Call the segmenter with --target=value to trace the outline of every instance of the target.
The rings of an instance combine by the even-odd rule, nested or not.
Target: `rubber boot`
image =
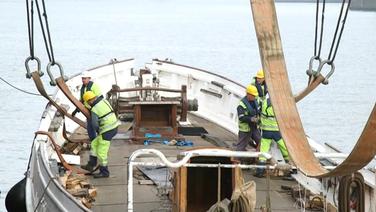
[[[256,177],[261,178],[265,175],[264,174],[265,169],[263,168],[257,168],[256,171],[256,172],[254,176]],[[263,161],[259,161],[258,164],[259,165],[264,165],[267,163]]]
[[[93,175],[94,178],[108,178],[110,174],[107,166],[99,166],[99,168],[100,172],[98,173]]]
[[[90,155],[88,163],[86,165],[82,165],[81,168],[86,170],[90,172],[93,172],[95,167],[96,167],[97,163],[97,157],[95,156]]]

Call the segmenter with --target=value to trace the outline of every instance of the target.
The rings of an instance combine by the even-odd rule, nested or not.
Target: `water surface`
[[[111,0],[107,1],[91,0],[48,0],[47,7],[56,60],[62,63],[68,76],[94,66],[106,63],[112,58],[136,58],[139,67],[153,58],[171,58],[176,62],[209,70],[223,75],[246,85],[251,77],[261,67],[259,53],[251,16],[249,1],[243,0],[178,0]],[[328,86],[322,86],[298,105],[301,117],[307,134],[322,143],[327,142],[346,152],[350,151],[361,132],[375,101],[376,77],[375,66],[376,44],[376,13],[351,11],[336,60],[336,70]],[[2,102],[0,109],[0,154],[2,158],[0,162],[0,211],[5,211],[3,199],[11,186],[21,179],[26,168],[34,132],[37,130],[40,117],[46,103],[45,99],[21,93],[0,81],[0,95]],[[313,54],[315,5],[310,3],[277,3],[277,9],[286,62],[293,91],[297,92],[305,86],[307,79],[305,72],[309,59]],[[0,76],[13,84],[29,91],[37,92],[31,80],[25,78],[24,60],[29,55],[27,32],[25,2],[18,0],[2,0],[0,6]],[[340,4],[328,4],[326,15],[327,22],[323,52],[323,58],[327,56]],[[36,55],[41,58],[43,69],[48,62],[39,29],[36,27],[35,48]],[[44,80],[49,81],[45,75]]]

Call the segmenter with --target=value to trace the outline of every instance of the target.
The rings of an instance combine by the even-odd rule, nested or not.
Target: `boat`
[[[315,176],[315,172],[307,172],[299,161],[287,165],[274,145],[270,154],[255,151],[239,152],[233,151],[233,144],[237,142],[238,125],[236,108],[244,93],[245,87],[237,82],[209,71],[173,62],[171,59],[162,60],[154,59],[143,67],[135,67],[135,58],[121,60],[112,59],[109,63],[86,70],[94,82],[100,86],[103,94],[112,105],[121,122],[118,133],[111,142],[109,161],[110,178],[95,179],[77,166],[85,164],[88,158],[88,139],[85,127],[85,110],[79,102],[81,82],[81,72],[67,79],[63,75],[56,79],[51,76],[52,84],[56,83],[60,87],[52,97],[45,92],[39,71],[28,73],[34,80],[39,92],[47,99],[48,103],[42,115],[39,128],[35,135],[25,178],[13,187],[7,197],[7,210],[12,211],[211,211],[220,211],[220,207],[232,207],[232,211],[252,211],[256,209],[262,211],[315,211],[376,211],[375,170],[370,166],[376,162],[373,155],[371,161],[366,161],[369,166],[347,175]],[[348,156],[328,144],[322,145],[307,137],[309,149],[325,170],[335,170]],[[267,170],[265,178],[253,177],[254,170],[261,165],[240,162],[237,158],[258,158],[261,154],[274,162],[260,166]],[[268,63],[262,62],[269,78],[273,76]],[[70,115],[76,107],[81,108],[81,113],[75,117]],[[237,206],[240,196],[248,199]],[[245,205],[247,209],[238,209]]]
[[[182,86],[186,86],[187,100],[197,99],[196,111],[187,112],[187,121],[179,122],[180,126],[199,128],[206,130],[205,135],[184,136],[187,141],[191,141],[194,147],[206,147],[224,149],[230,148],[237,140],[237,124],[236,107],[244,92],[244,86],[229,79],[208,71],[164,60],[155,59],[140,70],[136,70],[134,66],[134,58],[113,62],[87,70],[94,81],[100,85],[104,93],[111,93],[112,85],[118,84],[121,89],[133,90],[117,98],[122,102],[126,102],[137,96],[141,96],[142,90],[134,91],[140,81],[139,73],[149,69],[153,83],[158,82],[158,88],[166,90],[170,89],[178,91]],[[52,105],[48,105],[44,111],[38,131],[51,133],[51,138],[43,134],[37,134],[35,138],[26,179],[26,205],[27,211],[90,211],[85,205],[68,192],[60,178],[62,169],[55,150],[50,138],[60,146],[67,142],[63,135],[63,121],[70,140],[81,139],[85,135],[83,128],[70,119],[63,119],[58,110]],[[171,146],[156,141],[146,145],[132,137],[131,121],[122,121],[122,128],[112,142],[111,146],[109,167],[112,177],[108,179],[95,179],[88,176],[88,182],[95,187],[98,195],[90,210],[97,211],[125,211],[129,208],[127,195],[128,187],[127,170],[129,166],[127,159],[131,157],[133,152],[142,150],[147,156],[138,158],[137,162],[141,165],[149,159],[157,165],[164,161],[148,150],[159,150],[170,161],[177,161],[180,155],[192,148],[191,146]],[[300,211],[291,195],[293,191],[281,189],[295,189],[301,196],[299,204],[307,205],[316,200],[308,199],[314,196],[335,208],[338,185],[339,178],[331,178],[324,180],[310,178],[299,171],[292,175],[293,179],[283,180],[283,177],[271,177],[270,182],[270,188],[271,210],[294,211]],[[172,188],[166,186],[170,180],[164,180],[165,190],[159,188],[161,183],[156,180],[157,185],[144,185],[139,183],[148,180],[134,178],[133,189],[133,211],[173,210],[173,200],[168,198],[167,193],[172,192]],[[334,148],[328,145],[323,146],[310,139],[310,145],[316,154],[327,167],[331,168],[342,161],[348,155],[340,153]],[[374,170],[364,168],[360,171],[364,177],[365,186],[364,199],[366,208],[374,207]],[[205,211],[216,202],[216,193],[217,169],[210,173],[210,178],[201,177],[193,182],[199,188],[203,188],[203,184],[211,182],[213,188],[205,187],[205,191],[213,194],[212,199],[197,210]],[[257,208],[262,207],[265,203],[266,180],[253,177],[251,171],[243,171],[245,178],[255,180],[257,187]],[[66,84],[74,96],[78,97],[81,83],[81,75],[77,74],[68,80]],[[52,99],[60,104],[65,104],[69,111],[75,108],[62,91],[58,90]],[[200,192],[188,190],[186,201],[197,206],[197,198],[201,199]],[[120,110],[124,116],[124,120],[133,120],[127,116],[127,105]],[[81,151],[79,161],[87,161],[87,151]],[[280,161],[281,157],[274,147],[273,157]],[[164,97],[170,100],[176,98],[176,94],[169,96],[160,94],[160,98]],[[231,198],[232,185],[230,190],[224,197]],[[186,211],[192,211],[189,203]],[[228,105],[225,107],[218,107],[218,105]],[[184,211],[175,208],[174,211]],[[172,177],[165,174],[164,177]],[[188,169],[199,169],[192,167]]]

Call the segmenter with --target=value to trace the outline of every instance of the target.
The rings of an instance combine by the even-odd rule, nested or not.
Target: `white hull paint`
[[[244,94],[244,86],[229,79],[207,71],[166,61],[153,60],[152,62],[145,65],[155,74],[159,75],[161,88],[179,88],[183,85],[187,85],[187,89],[188,99],[197,98],[199,106],[197,111],[193,113],[214,123],[235,134],[238,132],[236,107]],[[37,211],[90,211],[66,191],[60,184],[57,177],[58,171],[51,158],[54,151],[51,144],[47,140],[46,136],[42,135],[38,135],[34,140],[30,165],[27,175],[26,192],[26,202],[28,211],[35,211],[37,206]],[[134,66],[134,59],[119,61],[114,64],[110,63],[106,65],[100,66],[89,70],[93,80],[100,85],[103,94],[107,93],[115,82],[115,72],[117,84],[122,88],[130,88],[135,86],[135,78],[132,74]],[[336,193],[336,188],[331,188],[327,189],[325,186],[327,181],[332,179],[323,180],[322,183],[317,179],[309,178],[299,173],[294,176],[300,184],[313,192],[318,194],[321,192],[327,195],[328,201],[333,202],[333,193]],[[360,170],[364,177],[366,185],[365,200],[365,205],[366,211],[372,212],[376,212],[376,196],[375,187],[376,183],[375,173],[365,169]],[[56,113],[56,109],[52,106],[48,104],[42,116],[39,128],[40,131],[48,131],[52,123]],[[79,73],[66,82],[73,94],[78,97],[81,84],[81,78]],[[57,91],[53,98],[57,103],[67,105],[69,112],[72,112],[75,108],[61,91]],[[332,149],[319,144],[311,139],[308,139],[313,151],[324,154],[333,153]],[[62,124],[56,132],[52,133],[58,144],[62,144],[64,140],[62,136]],[[71,120],[66,119],[67,131],[72,132],[79,126]],[[332,154],[333,158],[329,160],[339,163],[344,159]],[[77,116],[84,120],[83,114]]]

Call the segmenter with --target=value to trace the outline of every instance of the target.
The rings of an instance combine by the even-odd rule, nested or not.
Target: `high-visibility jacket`
[[[101,96],[101,94],[100,87],[95,83],[91,81],[89,81],[89,82],[85,87],[83,84],[80,90],[80,98],[81,102],[83,102],[86,107],[89,108],[90,108],[90,107],[87,102],[84,102],[83,100],[83,96],[86,91],[92,91],[97,97]]]
[[[257,108],[252,107],[250,103],[248,101],[246,97],[245,97],[240,100],[238,108],[239,107],[241,107],[243,109],[244,113],[238,115],[239,120],[238,121],[239,131],[244,132],[249,132],[251,131],[251,127],[250,127],[248,122],[243,121],[240,119],[244,116],[257,116],[259,112],[257,103],[255,100],[255,107]]]
[[[99,134],[103,134],[103,133],[111,130],[114,129],[119,126],[119,122],[110,104],[107,100],[103,99],[98,102],[91,108],[91,112],[98,116],[99,122]]]
[[[269,98],[265,101],[263,101],[261,109],[261,128],[262,130],[273,131],[279,131],[279,129],[274,113],[270,100],[270,98]]]

